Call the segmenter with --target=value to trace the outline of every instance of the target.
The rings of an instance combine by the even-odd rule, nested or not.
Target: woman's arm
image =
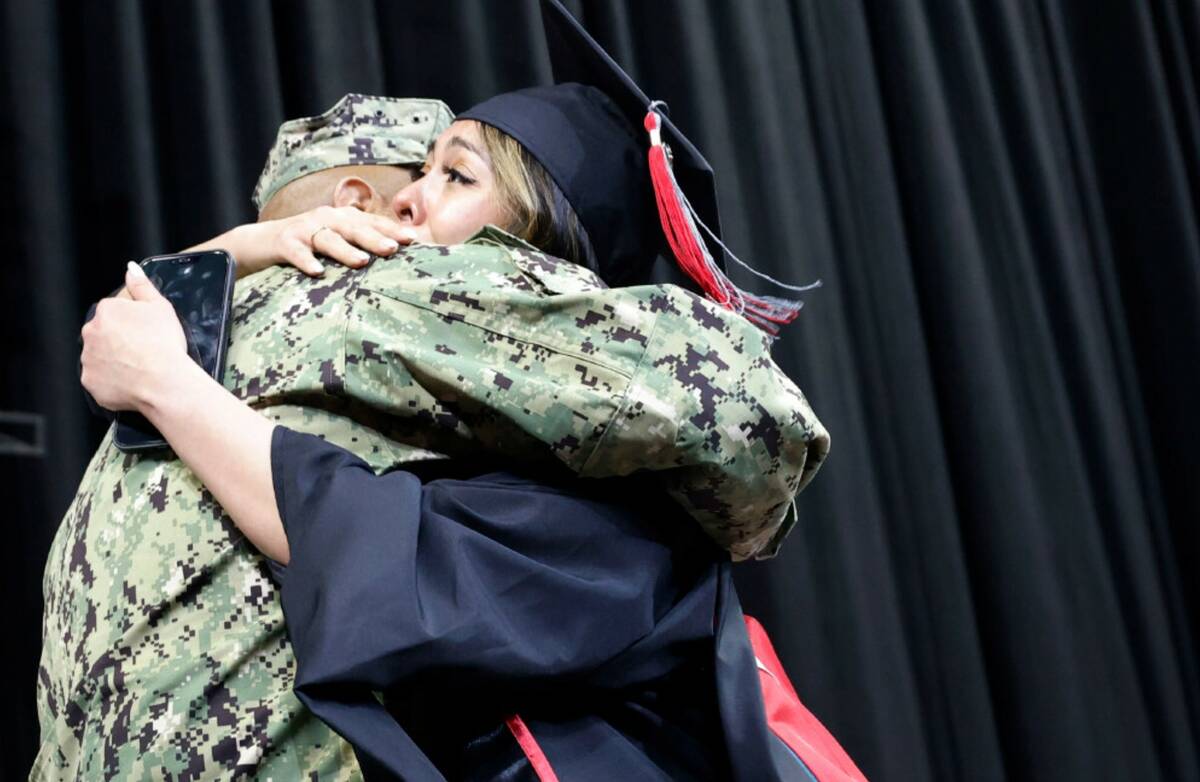
[[[211,239],[187,248],[183,253],[219,249],[229,252],[236,261],[236,277],[241,278],[274,265],[292,265],[310,276],[318,277],[324,273],[323,264],[316,258],[318,254],[352,268],[366,265],[372,253],[384,257],[393,254],[401,244],[412,243],[412,230],[401,226],[395,221],[348,206],[344,207],[322,206],[299,214],[274,220],[239,225]],[[128,299],[129,293],[122,287],[111,296]]]
[[[317,253],[350,267],[359,267],[368,262],[371,253],[385,257],[396,251],[400,244],[411,242],[411,229],[402,229],[396,221],[349,206],[321,206],[303,213],[279,219],[240,225],[212,239],[189,248],[187,252],[220,249],[228,251],[237,260],[237,274],[239,278],[276,264],[289,264],[312,276],[321,276],[324,267],[316,257]]]
[[[177,454],[195,473],[254,546],[272,559],[286,565],[290,559],[288,543],[276,505],[271,473],[270,446],[274,424],[239,400],[189,359],[182,363],[178,374],[147,386],[139,410],[161,433]]]
[[[270,447],[273,424],[230,394],[187,356],[184,337],[171,304],[158,292],[135,264],[130,264],[125,285],[133,300],[106,299],[97,306],[96,315],[83,329],[82,382],[101,406],[113,410],[138,410],[160,431],[179,457],[192,469],[254,546],[276,561],[288,563],[289,548],[276,505],[271,474]]]

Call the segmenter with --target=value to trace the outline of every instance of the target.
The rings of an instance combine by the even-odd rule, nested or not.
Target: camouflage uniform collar
[[[502,246],[520,248],[535,252],[540,252],[537,248],[526,241],[493,225],[487,224],[463,243],[468,244],[494,244]]]
[[[533,278],[550,292],[557,294],[581,293],[605,289],[609,287],[596,273],[581,265],[546,254],[524,240],[493,225],[486,225],[464,243],[470,245],[492,245],[510,249],[509,257],[525,274]]]

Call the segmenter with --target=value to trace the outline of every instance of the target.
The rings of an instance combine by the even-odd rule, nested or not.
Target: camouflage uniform
[[[357,270],[333,266],[318,280],[279,266],[245,278],[236,289],[225,386],[246,403],[283,425],[323,436],[360,456],[379,472],[415,460],[488,452],[532,464],[557,462],[586,477],[658,470],[666,489],[735,557],[772,553],[789,524],[792,497],[813,475],[828,449],[828,437],[797,388],[772,364],[762,332],[728,312],[671,285],[608,289],[589,270],[546,256],[496,229],[486,229],[465,246],[409,248]],[[43,742],[32,779],[223,779],[243,775],[284,780],[357,778],[359,773],[349,746],[301,707],[291,690],[295,669],[276,590],[264,563],[189,470],[169,453],[145,456],[119,453],[108,436],[92,460],[54,541],[43,580],[46,608],[38,703]]]
[[[129,457],[113,448],[110,434],[100,446],[63,521],[46,566],[44,640],[37,694],[42,745],[30,779],[227,778],[237,773],[291,780],[310,774],[329,779],[360,777],[350,747],[301,707],[290,691],[295,666],[283,627],[276,589],[254,552],[191,473],[169,455]],[[259,211],[281,187],[304,175],[344,164],[417,164],[453,116],[443,102],[349,94],[321,115],[288,121],[281,126],[252,197]],[[291,278],[273,270],[239,286],[229,373],[255,366],[256,357],[241,348],[247,318],[265,292]],[[277,368],[264,368],[258,383],[270,383]],[[284,317],[285,309],[268,310],[267,317]],[[270,413],[270,400],[258,406]]]

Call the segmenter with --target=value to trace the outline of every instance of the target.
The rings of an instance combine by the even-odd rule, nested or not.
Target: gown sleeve
[[[361,763],[413,768],[399,756],[416,749],[397,724],[380,718],[382,707],[372,693],[434,678],[450,697],[503,687],[527,691],[594,669],[654,630],[657,616],[669,609],[678,591],[668,584],[673,547],[631,513],[579,494],[505,473],[425,483],[403,470],[376,476],[361,459],[316,437],[276,427],[270,450],[276,499],[289,541],[290,563],[279,571],[283,608],[298,663],[296,691],[314,711],[344,735],[353,734]]]

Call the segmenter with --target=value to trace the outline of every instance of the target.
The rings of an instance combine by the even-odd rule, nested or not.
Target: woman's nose
[[[403,223],[419,224],[424,219],[423,198],[422,186],[424,178],[414,181],[396,193],[392,200],[391,207],[398,220]]]

